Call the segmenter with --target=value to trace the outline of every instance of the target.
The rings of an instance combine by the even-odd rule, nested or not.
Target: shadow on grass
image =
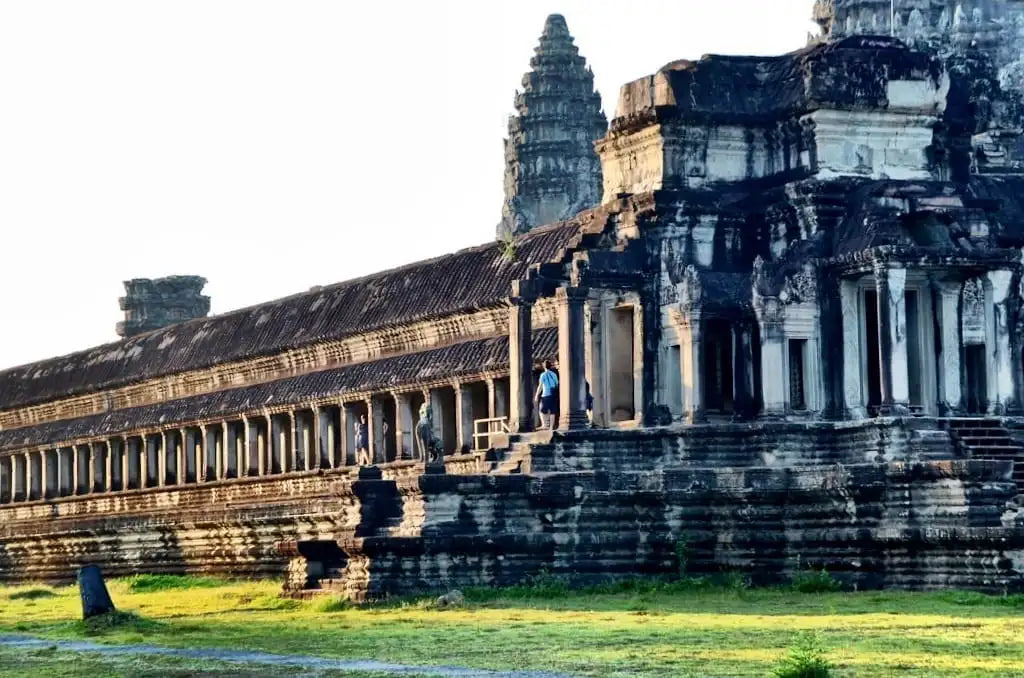
[[[169,628],[167,624],[149,619],[130,611],[116,611],[109,613],[74,622],[71,628],[77,633],[88,636],[101,636],[116,633],[134,632],[143,635],[159,633]]]

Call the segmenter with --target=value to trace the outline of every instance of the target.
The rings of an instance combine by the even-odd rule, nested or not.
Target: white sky
[[[514,0],[378,0],[374,2],[222,0],[0,0],[0,369],[114,340],[123,279],[191,273],[206,276],[215,314],[492,240],[502,205],[503,140],[514,96],[548,13],[561,12],[594,71],[610,119],[621,83],[651,73],[669,61],[710,53],[774,54],[805,45],[812,0]]]

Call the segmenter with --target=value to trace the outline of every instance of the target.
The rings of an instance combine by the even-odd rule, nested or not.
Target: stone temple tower
[[[949,71],[967,74],[965,80],[972,84],[965,90],[972,112],[972,126],[965,131],[971,134],[971,171],[989,174],[1024,173],[1024,6],[1024,0],[815,0],[813,19],[821,26],[821,39],[836,40],[855,35],[891,35],[916,48],[932,50],[945,61]]]
[[[133,279],[124,282],[126,296],[119,298],[119,306],[125,313],[125,320],[117,323],[117,332],[120,337],[127,338],[187,320],[206,317],[210,309],[210,298],[201,294],[207,280],[198,276],[171,276],[157,279]]]
[[[569,217],[600,202],[602,186],[601,166],[592,144],[607,132],[607,120],[602,110],[600,95],[595,91],[593,74],[575,45],[564,18],[556,14],[548,17],[529,72],[523,76],[523,91],[515,93],[516,114],[510,118],[508,137],[505,141],[506,170],[504,179],[505,199],[498,231],[498,238],[526,232],[534,227]]]
[[[814,20],[819,24],[826,39],[836,39],[856,35],[892,35],[914,46],[931,43],[941,47],[957,49],[976,48],[986,53],[1001,71],[1022,60],[1021,49],[1024,45],[1024,0],[815,0]]]

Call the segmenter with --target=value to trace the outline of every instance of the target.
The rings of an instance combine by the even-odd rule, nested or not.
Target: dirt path
[[[0,647],[34,650],[55,647],[59,650],[115,656],[156,655],[241,663],[292,667],[310,670],[376,671],[399,675],[406,674],[452,678],[569,678],[565,674],[525,671],[495,671],[445,666],[418,666],[397,664],[368,660],[343,660],[301,655],[290,655],[208,648],[171,648],[147,645],[107,645],[85,641],[50,641],[22,635],[0,634]]]

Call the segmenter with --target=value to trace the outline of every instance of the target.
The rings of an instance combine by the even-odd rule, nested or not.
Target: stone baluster
[[[534,430],[533,369],[532,323],[532,308],[538,297],[535,286],[528,281],[513,281],[512,286],[512,294],[509,299],[510,311],[509,346],[511,405],[510,428],[517,432],[528,432]]]
[[[586,288],[562,287],[556,291],[556,300],[558,311],[558,339],[560,386],[560,416],[559,427],[568,430],[587,428],[589,423],[586,410],[585,314],[584,306],[589,292]]]

